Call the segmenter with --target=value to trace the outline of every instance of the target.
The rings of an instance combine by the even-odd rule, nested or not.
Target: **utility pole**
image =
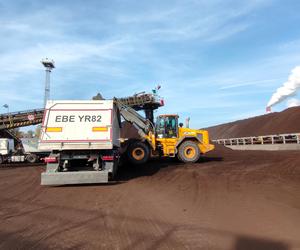
[[[50,59],[46,58],[41,61],[41,62],[45,68],[46,73],[45,82],[45,86],[44,103],[44,108],[46,105],[47,101],[50,97],[50,74],[52,70],[53,69],[55,68],[53,60],[48,60]]]

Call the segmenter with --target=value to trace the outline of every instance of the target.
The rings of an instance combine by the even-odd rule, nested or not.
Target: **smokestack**
[[[271,107],[266,107],[266,113],[271,113]]]
[[[271,98],[267,105],[267,107],[270,107],[282,101],[288,97],[294,95],[296,92],[300,87],[300,66],[297,66],[292,70],[290,75],[288,79],[283,85],[282,87],[278,88]]]

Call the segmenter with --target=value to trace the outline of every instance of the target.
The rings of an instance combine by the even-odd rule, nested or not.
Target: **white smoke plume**
[[[290,108],[291,107],[300,106],[300,100],[299,100],[295,98],[292,98],[288,100],[287,103],[287,107]]]
[[[292,70],[290,75],[288,79],[283,85],[282,87],[278,88],[271,98],[267,105],[267,107],[270,107],[280,102],[288,97],[293,95],[296,94],[297,89],[300,88],[300,66],[297,66]]]

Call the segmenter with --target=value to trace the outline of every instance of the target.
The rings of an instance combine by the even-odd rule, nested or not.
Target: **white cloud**
[[[108,42],[90,43],[89,42],[83,43],[76,42],[70,43],[60,43],[38,44],[33,47],[3,54],[2,55],[0,63],[0,83],[11,81],[23,74],[42,69],[40,62],[41,58],[47,57],[55,59],[57,67],[70,67],[75,65],[79,66],[84,59],[85,61],[83,67],[88,65],[88,66],[92,67],[94,60],[102,60],[103,65],[110,61],[118,61],[123,60],[124,53],[127,53],[130,49],[126,44],[126,40],[117,40]],[[109,69],[107,69],[107,73],[110,73]],[[116,71],[113,72],[115,75]]]
[[[179,12],[179,8],[175,7],[171,7],[170,9],[150,11],[149,10],[144,12],[140,14],[122,15],[116,17],[116,21],[121,24],[134,24],[143,22],[144,23],[158,22],[167,21]]]
[[[284,79],[282,78],[276,78],[272,79],[267,79],[257,80],[241,82],[231,83],[227,85],[222,86],[220,89],[221,90],[225,90],[230,89],[243,87],[248,86],[254,86],[265,85],[267,83],[273,83],[277,81]]]
[[[148,40],[161,41],[181,41],[193,39],[201,39],[202,42],[213,42],[225,39],[243,31],[250,27],[252,23],[252,21],[246,17],[255,10],[261,7],[264,7],[268,1],[253,1],[241,4],[238,2],[231,2],[225,5],[222,1],[215,1],[206,2],[202,1],[195,1],[177,2],[164,8],[156,8],[141,10],[136,13],[130,13],[126,15],[121,15],[116,20],[122,24],[131,25],[133,26],[133,31],[138,27],[143,26],[144,30],[138,36]]]

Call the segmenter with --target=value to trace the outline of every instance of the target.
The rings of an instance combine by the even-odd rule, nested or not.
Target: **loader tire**
[[[150,151],[149,146],[142,142],[137,141],[139,142],[134,142],[130,145],[128,147],[127,151],[127,155],[129,162],[135,165],[138,165],[143,164],[147,162],[150,156]]]
[[[38,159],[37,155],[33,154],[30,154],[26,156],[26,161],[30,163],[36,163]]]
[[[179,160],[185,163],[193,163],[198,161],[201,155],[200,150],[196,142],[192,141],[185,141],[179,146],[178,153],[177,155]]]

